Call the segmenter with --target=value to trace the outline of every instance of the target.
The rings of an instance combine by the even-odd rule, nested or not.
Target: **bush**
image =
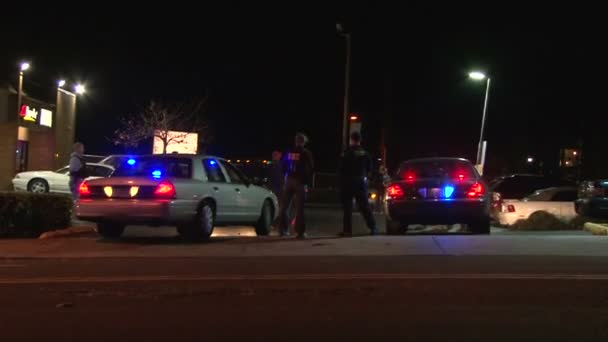
[[[42,194],[7,192],[0,192],[0,237],[37,237],[44,232],[57,229],[63,229],[69,227],[71,223],[71,219],[73,202],[70,196],[57,194]]]
[[[534,212],[528,219],[518,221],[513,225],[507,228],[518,230],[539,230],[537,231],[546,230],[582,230],[585,223],[589,222],[598,223],[608,223],[608,219],[600,220],[602,219],[594,219],[583,216],[577,216],[568,222],[564,221],[549,213],[544,211]]]
[[[523,220],[518,220],[515,224],[511,226],[512,229],[521,230],[565,230],[574,229],[572,225],[568,222],[562,220],[558,218],[554,215],[544,211],[540,211],[532,214],[527,219]]]

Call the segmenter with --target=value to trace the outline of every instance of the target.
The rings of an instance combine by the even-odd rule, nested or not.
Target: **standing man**
[[[86,162],[84,158],[84,144],[78,142],[73,145],[73,152],[71,155],[69,166],[69,174],[70,178],[69,183],[70,190],[73,196],[73,199],[76,200],[79,198],[79,189],[82,182],[88,177],[86,165]]]
[[[363,149],[361,145],[361,134],[358,132],[353,132],[350,137],[350,146],[344,153],[340,165],[339,174],[341,189],[341,196],[344,216],[343,221],[343,230],[340,235],[346,237],[352,237],[352,223],[353,197],[356,201],[359,209],[365,220],[371,235],[377,235],[378,233],[375,220],[368,199],[368,177],[372,169],[372,160],[368,152]]]
[[[280,206],[280,225],[279,227],[281,235],[288,235],[289,231],[289,217],[288,212],[291,202],[295,199],[295,208],[296,212],[295,221],[295,228],[298,238],[303,239],[306,237],[305,230],[304,205],[306,194],[308,187],[312,185],[314,164],[312,154],[305,146],[309,140],[304,133],[298,133],[295,137],[295,146],[283,156],[283,169],[285,173],[285,184]]]

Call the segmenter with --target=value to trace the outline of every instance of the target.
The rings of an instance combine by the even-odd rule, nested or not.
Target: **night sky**
[[[321,171],[333,171],[339,151],[344,69],[344,41],[336,32],[335,23],[340,20],[353,35],[351,111],[362,116],[365,145],[377,155],[381,125],[389,126],[389,165],[410,157],[435,155],[458,156],[474,159],[483,106],[484,84],[467,79],[471,69],[482,69],[492,76],[486,136],[489,142],[488,159],[491,168],[517,170],[529,154],[549,165],[556,164],[560,148],[584,143],[589,175],[601,166],[606,109],[604,102],[606,67],[605,38],[598,8],[519,7],[512,5],[494,9],[470,6],[448,7],[428,1],[423,5],[392,6],[377,4],[276,7],[259,5],[203,5],[198,9],[181,6],[131,9],[109,6],[101,8],[44,9],[33,6],[8,19],[0,61],[0,78],[16,82],[18,60],[28,59],[33,64],[25,79],[26,92],[47,94],[53,99],[55,80],[61,77],[86,83],[88,94],[79,100],[77,138],[87,144],[89,153],[122,152],[106,140],[117,124],[117,118],[154,99],[185,101],[209,95],[208,119],[215,137],[209,152],[232,158],[269,157],[272,150],[289,147],[295,131],[307,132]]]

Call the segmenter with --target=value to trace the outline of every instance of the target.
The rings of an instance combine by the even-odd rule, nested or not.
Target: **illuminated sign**
[[[174,131],[168,131],[167,137],[168,145],[167,143],[166,153],[195,154],[197,153],[198,149],[198,133],[193,133]],[[153,154],[163,154],[163,142],[159,136],[161,132],[157,130],[155,134],[153,145]]]
[[[40,114],[40,120],[39,124],[43,126],[50,127],[52,127],[53,119],[52,111],[45,109],[41,109]]]
[[[37,122],[39,111],[34,108],[31,107],[27,105],[22,105],[20,112],[20,116],[26,121],[35,122]]]

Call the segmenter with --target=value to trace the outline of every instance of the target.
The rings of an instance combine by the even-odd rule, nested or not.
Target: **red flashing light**
[[[405,197],[405,193],[402,188],[398,185],[397,184],[393,184],[387,188],[387,192],[388,196],[392,199],[400,199],[404,197]]]
[[[482,184],[480,183],[475,183],[471,188],[467,194],[468,197],[471,198],[476,198],[484,196],[485,190]]]
[[[411,173],[407,173],[405,176],[405,179],[408,181],[414,181],[416,177],[415,178],[415,174]]]
[[[154,193],[156,197],[163,198],[169,198],[167,199],[175,198],[176,194],[176,190],[173,184],[167,181],[164,181],[159,184],[158,185]]]
[[[459,173],[457,176],[457,177],[459,181],[463,181],[465,179],[465,175],[463,173]]]
[[[79,195],[82,197],[90,196],[91,194],[91,192],[86,182],[87,181],[83,182],[82,182],[79,188]]]

